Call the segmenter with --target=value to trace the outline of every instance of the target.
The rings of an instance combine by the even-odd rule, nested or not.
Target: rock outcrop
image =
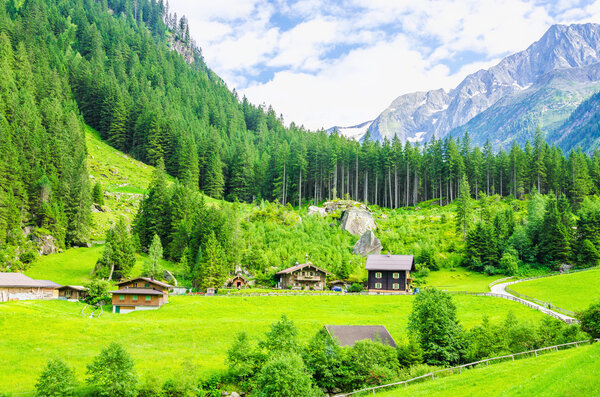
[[[309,216],[314,215],[326,216],[327,214],[325,208],[321,208],[316,206],[310,206],[308,209],[308,214]]]
[[[368,230],[374,230],[376,227],[372,214],[367,209],[352,207],[342,212],[341,223],[341,229],[345,230],[354,235],[361,236]]]
[[[33,241],[37,243],[38,249],[38,253],[41,255],[46,255],[53,254],[59,252],[57,245],[56,239],[51,235],[43,235],[41,236],[34,236]]]
[[[382,249],[381,241],[377,238],[372,230],[367,230],[356,243],[353,249],[353,254],[358,255],[367,256],[371,254],[380,254]]]

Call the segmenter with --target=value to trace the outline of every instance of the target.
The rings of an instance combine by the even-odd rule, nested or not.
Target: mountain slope
[[[329,134],[336,132],[339,136],[340,135],[354,140],[361,141],[364,136],[369,129],[373,122],[373,120],[371,120],[354,126],[346,127],[335,126],[328,129],[325,131]]]
[[[566,121],[552,134],[549,137],[552,141],[557,143],[562,149],[566,151],[572,148],[582,147],[586,152],[591,153],[600,147],[600,93],[596,93],[579,105]]]
[[[558,110],[548,117],[550,127],[557,127],[579,103],[594,91],[600,79],[595,64],[600,62],[600,25],[596,24],[566,25],[554,25],[540,39],[525,50],[504,58],[499,64],[487,70],[481,70],[466,77],[456,88],[449,91],[439,90],[412,93],[398,97],[371,125],[371,134],[374,139],[381,140],[396,135],[404,141],[411,140],[415,141],[428,140],[434,136],[442,138],[458,127],[463,126],[501,100],[505,100],[504,111],[509,102],[519,108],[519,103],[528,104],[532,111],[509,112],[491,125],[475,123],[468,128],[475,142],[485,141],[487,137],[497,140],[499,144],[510,140],[519,124],[531,119],[544,122],[544,116],[540,117],[531,101],[537,94],[547,99],[543,106],[552,109],[556,105]],[[556,78],[564,79],[565,84],[557,95],[558,101],[549,100],[553,95],[543,94],[555,89]],[[498,127],[504,127],[507,136],[496,139],[495,134]],[[573,89],[567,86],[572,82],[580,86]],[[569,98],[561,105],[563,97]],[[567,70],[573,73],[563,73]]]

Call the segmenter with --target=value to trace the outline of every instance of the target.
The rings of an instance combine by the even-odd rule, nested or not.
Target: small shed
[[[58,289],[59,293],[59,299],[74,300],[84,299],[87,295],[88,288],[81,286],[67,285],[61,287]]]
[[[247,288],[248,284],[248,279],[241,274],[242,273],[237,273],[228,283],[228,287],[240,289],[243,288]]]
[[[325,327],[329,335],[338,341],[341,346],[353,346],[356,342],[367,339],[381,343],[395,348],[397,345],[385,326],[381,325],[326,325]]]

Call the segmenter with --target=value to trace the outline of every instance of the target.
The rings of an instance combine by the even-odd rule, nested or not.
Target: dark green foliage
[[[300,347],[298,339],[298,331],[295,325],[286,315],[282,315],[280,320],[272,324],[270,330],[265,335],[266,339],[260,342],[260,346],[270,353],[292,353],[299,352]]]
[[[574,248],[576,257],[576,261],[579,266],[584,267],[596,266],[600,264],[600,253],[597,248],[600,247],[600,201],[596,198],[586,198],[581,205],[580,209],[577,214],[578,218],[577,222],[576,243]]]
[[[95,274],[99,277],[111,279],[117,279],[128,277],[132,268],[135,264],[136,260],[135,253],[135,248],[130,233],[123,217],[120,217],[116,225],[111,228],[107,233],[106,242],[103,254],[96,264]]]
[[[595,304],[591,304],[589,308],[578,314],[577,316],[581,323],[581,330],[586,333],[592,338],[600,338],[600,302]]]
[[[230,375],[238,379],[243,383],[245,382],[254,375],[259,367],[260,361],[260,357],[258,357],[245,331],[237,334],[233,343],[227,352],[227,358],[226,362],[228,366]]]
[[[394,379],[399,368],[397,357],[397,353],[395,349],[376,341],[367,340],[357,341],[348,352],[346,367],[349,373],[349,384],[353,390],[366,385],[376,385],[388,383]]]
[[[323,327],[315,335],[308,343],[303,352],[304,361],[308,370],[311,374],[314,381],[317,386],[324,390],[333,390],[337,388],[344,388],[348,375],[348,371],[343,364],[347,362],[345,352]]]
[[[358,293],[363,291],[363,287],[362,285],[357,283],[353,283],[348,290],[348,292],[354,293]]]
[[[546,213],[543,222],[541,232],[538,253],[538,259],[540,263],[550,265],[562,264],[568,262],[571,256],[571,242],[567,231],[562,221],[561,216],[558,210],[556,199],[550,199],[546,207]]]
[[[418,340],[423,351],[423,361],[431,365],[448,365],[460,363],[465,354],[465,343],[462,329],[456,318],[456,308],[449,294],[435,289],[426,289],[417,295],[413,304],[413,309],[410,316],[408,329]]]
[[[104,205],[104,191],[100,182],[99,181],[94,185],[93,189],[92,198],[93,198],[93,202],[101,206]]]
[[[409,337],[408,343],[404,345],[398,347],[397,352],[399,365],[402,367],[410,367],[414,365],[421,364],[423,361],[423,352],[416,338],[412,337]]]
[[[120,396],[124,397],[137,395],[137,376],[134,367],[134,361],[119,343],[112,343],[105,348],[93,361],[92,363],[87,365],[87,383],[93,387],[95,395],[100,396]]]
[[[87,295],[86,300],[85,298],[86,303],[94,305],[101,302],[107,303],[111,301],[111,297],[109,293],[111,286],[108,281],[104,280],[95,279],[84,285],[88,288]]]
[[[50,359],[45,368],[38,379],[36,386],[36,396],[50,397],[73,396],[76,385],[76,380],[72,369],[60,359]]]
[[[481,223],[478,223],[475,228],[468,232],[466,241],[465,254],[465,263],[470,269],[481,272],[487,267],[495,268],[498,266],[500,258],[496,240],[492,226]]]

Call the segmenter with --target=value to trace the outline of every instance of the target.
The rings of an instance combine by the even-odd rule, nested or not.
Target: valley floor
[[[0,392],[31,392],[41,370],[49,358],[59,357],[74,367],[79,379],[84,379],[86,365],[110,342],[116,341],[122,344],[133,357],[139,374],[153,373],[160,377],[193,368],[203,374],[223,369],[226,352],[238,331],[246,331],[251,338],[260,338],[272,323],[285,314],[297,324],[302,342],[306,341],[326,324],[385,325],[397,342],[405,339],[408,316],[412,307],[413,296],[281,296],[225,297],[184,296],[170,297],[170,303],[155,311],[136,312],[125,315],[112,314],[107,306],[101,318],[80,317],[82,304],[63,301],[34,301],[12,302],[0,304],[0,366]],[[492,297],[454,296],[459,320],[466,329],[481,322],[485,314],[494,322],[501,322],[510,311],[520,319],[538,321],[542,314],[517,303]]]

